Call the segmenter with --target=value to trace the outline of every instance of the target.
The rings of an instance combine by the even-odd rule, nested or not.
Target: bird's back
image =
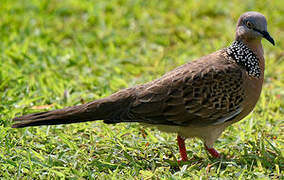
[[[108,123],[127,122],[140,122],[154,124],[185,126],[192,124],[199,126],[204,126],[218,123],[229,120],[241,112],[241,105],[245,97],[242,87],[244,75],[245,71],[232,60],[226,56],[225,50],[222,50],[183,65],[167,73],[158,79],[143,85],[135,87],[133,91],[134,95],[134,99],[126,109],[128,116],[123,119],[115,117],[104,121]]]

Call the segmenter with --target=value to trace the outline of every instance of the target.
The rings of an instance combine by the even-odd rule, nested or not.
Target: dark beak
[[[267,39],[271,44],[275,45],[274,39],[273,39],[267,31],[262,31],[262,33],[261,33],[265,39]]]
[[[271,44],[275,45],[275,41],[274,40],[267,31],[261,31],[257,29],[253,29],[263,35],[264,38],[268,40]]]

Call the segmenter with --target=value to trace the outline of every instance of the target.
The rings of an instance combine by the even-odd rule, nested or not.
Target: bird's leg
[[[215,158],[220,158],[220,154],[217,152],[218,151],[213,148],[209,148],[205,143],[205,147],[208,152]]]
[[[188,159],[186,151],[185,142],[185,138],[182,137],[178,135],[177,137],[178,147],[179,145],[179,150],[181,157],[181,161],[188,161]]]

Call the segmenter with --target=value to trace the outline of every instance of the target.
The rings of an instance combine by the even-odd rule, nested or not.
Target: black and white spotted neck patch
[[[261,74],[261,70],[259,66],[259,61],[258,57],[254,54],[252,50],[248,48],[245,44],[240,41],[234,41],[231,46],[229,46],[226,50],[227,54],[235,60],[237,64],[244,68],[245,68],[248,73],[248,75],[259,78]]]

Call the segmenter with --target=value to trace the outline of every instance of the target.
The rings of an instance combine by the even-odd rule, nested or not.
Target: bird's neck
[[[260,64],[263,65],[263,63],[259,61],[263,61],[254,50],[252,47],[250,47],[242,41],[238,40],[237,40],[233,42],[232,45],[227,48],[226,49],[227,54],[240,66],[246,70],[249,76],[258,78],[262,76],[263,76],[263,69],[265,67],[260,67]]]
[[[261,41],[262,40],[258,39],[254,41],[245,42],[245,43],[247,46],[249,48],[257,55],[259,59],[263,59],[263,53],[264,55],[263,50],[263,48],[261,42]]]
[[[249,49],[251,49],[258,58],[259,60],[259,66],[262,72],[264,72],[265,68],[265,62],[263,49],[261,41],[261,38],[255,39],[249,39],[245,38],[242,36],[236,36],[236,41],[240,41],[244,43]]]
[[[236,41],[240,41],[242,42],[250,49],[255,53],[260,60],[264,59],[263,54],[264,54],[263,52],[263,48],[261,43],[261,39],[260,38],[252,40],[253,39],[247,39],[242,37],[238,37],[237,36]]]
[[[263,49],[261,42],[261,39],[257,39],[257,40],[245,42],[245,43],[247,46],[249,48],[254,52],[259,59],[259,65],[262,71],[263,72],[264,72],[265,64],[264,54]]]

